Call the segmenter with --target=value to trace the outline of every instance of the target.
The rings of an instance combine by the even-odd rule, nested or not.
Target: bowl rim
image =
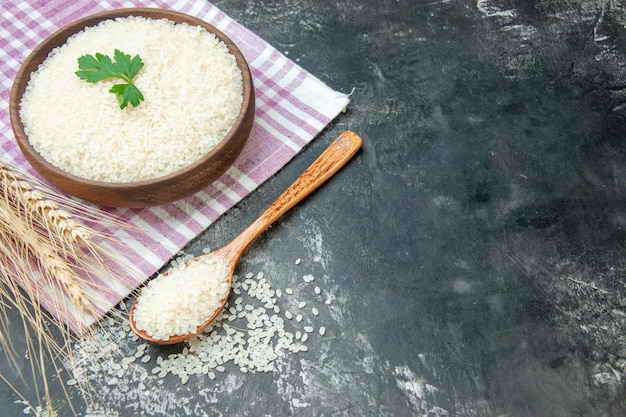
[[[33,165],[29,160],[29,156],[37,159],[37,163],[42,165],[56,176],[72,182],[79,183],[96,188],[104,188],[114,191],[155,186],[164,183],[168,183],[203,166],[214,156],[224,150],[236,133],[238,128],[248,116],[249,106],[254,103],[254,88],[249,67],[243,55],[235,43],[219,29],[207,22],[197,17],[178,11],[153,7],[130,7],[101,11],[82,17],[60,27],[37,44],[21,65],[14,79],[9,101],[11,126],[18,144],[27,160]],[[181,20],[174,23],[185,22],[202,27],[223,41],[234,56],[242,75],[243,93],[243,101],[237,117],[229,130],[216,146],[200,158],[187,166],[165,175],[144,180],[123,182],[112,182],[95,180],[78,176],[62,169],[54,165],[41,155],[31,144],[25,131],[19,112],[23,91],[17,88],[22,82],[25,88],[29,81],[32,71],[26,70],[37,55],[46,52],[41,60],[36,60],[37,66],[42,63],[53,49],[64,44],[70,36],[80,32],[86,28],[95,26],[105,20],[110,20],[134,16],[150,18],[155,20],[176,18]],[[68,32],[60,44],[50,46],[50,42],[58,37],[64,32]],[[37,167],[32,166],[38,171]]]

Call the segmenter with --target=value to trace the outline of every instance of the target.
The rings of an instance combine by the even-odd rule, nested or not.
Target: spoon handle
[[[316,160],[251,224],[228,244],[213,253],[219,254],[223,259],[227,259],[232,268],[235,265],[240,256],[253,241],[268,227],[276,220],[292,208],[329,179],[337,172],[354,156],[361,146],[362,140],[358,135],[348,130],[340,134]]]

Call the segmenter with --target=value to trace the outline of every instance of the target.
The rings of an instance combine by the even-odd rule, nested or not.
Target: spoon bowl
[[[232,284],[232,278],[239,259],[248,246],[270,225],[324,183],[343,167],[357,152],[361,146],[362,142],[361,138],[353,132],[344,130],[328,147],[258,218],[229,243],[214,251],[185,262],[188,264],[204,257],[216,257],[221,259],[226,263],[228,274],[227,280],[229,288]],[[171,335],[168,339],[161,339],[152,337],[144,330],[137,327],[134,317],[134,312],[137,305],[141,300],[140,295],[131,308],[129,314],[130,327],[140,338],[156,344],[173,344],[182,342],[202,332],[220,313],[228,299],[228,295],[221,301],[219,306],[209,318],[192,333]]]

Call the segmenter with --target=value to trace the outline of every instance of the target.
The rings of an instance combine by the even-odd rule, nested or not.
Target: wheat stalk
[[[56,359],[65,364],[73,364],[72,345],[81,339],[69,330],[59,318],[49,316],[41,307],[41,300],[51,300],[50,308],[65,317],[77,317],[77,328],[81,325],[80,317],[98,317],[100,301],[110,290],[101,283],[104,279],[114,283],[122,270],[128,275],[140,273],[117,256],[111,248],[125,243],[101,231],[120,227],[128,231],[127,235],[147,237],[144,233],[127,225],[123,220],[61,194],[29,174],[0,161],[0,342],[11,364],[17,365],[15,350],[11,346],[11,331],[17,331],[9,326],[8,310],[17,311],[22,322],[31,364],[32,381],[38,398],[44,398],[46,409],[52,410],[46,367],[46,358],[51,358],[58,381],[62,371],[56,364]],[[88,387],[79,386],[86,401],[89,397]],[[0,380],[13,387],[7,379],[0,374]],[[60,334],[60,342],[53,334]]]
[[[85,234],[79,239],[68,241],[71,226],[69,213],[60,217],[58,208],[51,201],[47,201],[41,197],[35,200],[31,197],[35,192],[30,184],[24,180],[17,180],[16,175],[4,166],[0,170],[0,175],[5,204],[0,208],[0,220],[3,224],[3,233],[10,239],[7,243],[12,243],[22,255],[18,260],[26,260],[25,268],[33,268],[39,272],[45,283],[56,281],[69,297],[74,306],[86,312],[92,312],[91,303],[80,285],[79,279],[72,272],[70,266],[70,260],[67,255],[76,251],[68,251],[67,243],[83,242]],[[20,284],[26,285],[25,281]]]

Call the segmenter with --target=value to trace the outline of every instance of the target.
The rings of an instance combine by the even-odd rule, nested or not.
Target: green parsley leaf
[[[125,83],[119,84],[115,84],[109,91],[115,94],[120,105],[120,109],[124,109],[129,103],[135,108],[144,99],[143,95],[133,82],[134,78],[144,65],[138,54],[131,59],[131,56],[116,49],[114,53],[113,61],[109,56],[96,52],[95,56],[88,54],[78,58],[79,71],[74,72],[81,79],[91,83],[95,83],[102,80],[113,78],[120,78]]]
[[[127,105],[129,103],[136,107],[140,102],[144,100],[143,94],[141,92],[134,84],[115,84],[109,91],[115,94],[118,100],[121,109],[124,109]]]

